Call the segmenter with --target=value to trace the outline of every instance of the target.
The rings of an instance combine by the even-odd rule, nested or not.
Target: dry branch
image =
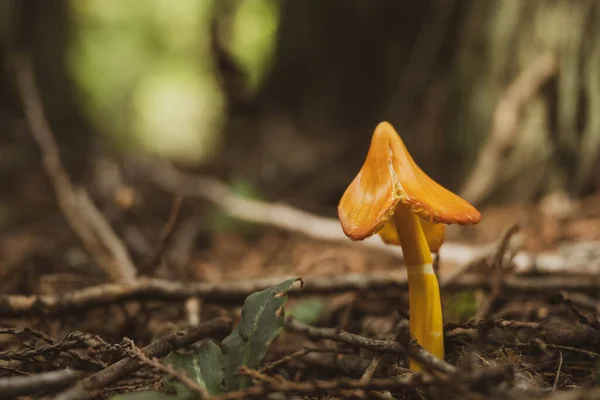
[[[86,373],[68,369],[53,371],[25,376],[11,377],[4,377],[0,378],[0,398],[7,399],[39,393],[40,391],[51,392],[56,391],[68,386],[87,375]]]
[[[243,220],[302,234],[317,239],[346,243],[350,245],[363,246],[385,252],[401,259],[403,250],[398,246],[385,245],[377,235],[358,242],[352,242],[345,236],[337,219],[319,216],[284,204],[272,203],[245,198],[232,192],[226,184],[213,177],[186,174],[165,163],[149,162],[139,162],[135,164],[136,173],[153,182],[167,192],[183,195],[187,197],[204,199],[220,207],[231,216]],[[562,254],[549,252],[534,254],[522,251],[516,252],[520,241],[515,239],[509,242],[509,250],[516,253],[512,261],[517,272],[528,272],[534,269],[539,272],[558,273],[588,272],[593,273],[600,271],[600,258],[583,262],[574,249],[572,254]],[[442,261],[470,268],[489,264],[489,255],[498,247],[496,243],[483,246],[476,246],[447,242],[440,249],[440,257]]]
[[[145,347],[141,350],[143,355],[151,359],[157,357],[162,357],[174,350],[186,347],[197,341],[206,338],[220,338],[229,333],[232,327],[232,320],[228,318],[217,318],[185,331],[178,332],[168,335]],[[56,396],[54,400],[81,400],[90,398],[95,394],[115,383],[122,378],[135,372],[145,365],[145,364],[136,357],[127,357],[96,373],[80,381],[72,387]]]
[[[152,273],[159,265],[167,247],[172,238],[176,226],[178,221],[181,208],[183,201],[183,196],[175,194],[167,220],[160,233],[159,243],[154,252],[145,265],[140,269],[140,273],[147,275],[151,275]]]
[[[529,329],[538,330],[541,326],[539,322],[520,321],[499,319],[489,319],[487,320],[472,320],[462,323],[455,323],[451,322],[444,325],[444,331],[448,332],[457,329],[479,329],[488,330],[494,327],[512,329]]]
[[[498,248],[495,253],[491,265],[490,277],[492,283],[490,293],[477,311],[476,316],[477,319],[484,319],[492,309],[494,302],[500,297],[506,272],[506,266],[504,261],[510,239],[519,231],[519,225],[513,225],[505,232],[500,241]]]
[[[553,54],[547,53],[540,56],[520,73],[512,83],[506,89],[496,106],[493,117],[491,132],[479,155],[470,175],[465,182],[461,191],[461,196],[475,204],[480,203],[493,187],[501,171],[503,154],[513,142],[518,130],[518,126],[521,112],[526,104],[548,79],[552,77],[558,71],[558,61]]]
[[[443,372],[449,374],[453,374],[457,371],[455,367],[448,363],[435,357],[424,349],[415,341],[410,341],[407,343],[401,343],[394,341],[388,341],[372,339],[334,328],[323,328],[311,326],[290,318],[286,321],[285,326],[288,330],[305,335],[312,338],[329,339],[366,349],[379,353],[390,353],[403,354],[411,357],[418,361],[428,369]]]
[[[463,379],[448,380],[429,375],[413,374],[401,377],[389,378],[380,378],[366,381],[344,378],[338,378],[334,380],[319,380],[307,382],[299,382],[287,380],[280,377],[271,377],[242,366],[240,373],[255,379],[260,383],[245,389],[228,393],[213,397],[212,400],[238,400],[259,398],[264,399],[269,394],[278,392],[291,394],[293,393],[307,396],[325,393],[332,395],[341,395],[345,398],[350,394],[348,390],[371,390],[394,391],[422,386],[432,387],[437,386],[446,388],[446,398],[459,398],[464,399],[481,397],[470,397],[469,389],[479,387],[489,387],[506,379],[510,372],[505,368],[487,368],[463,377]]]
[[[441,385],[445,383],[430,376],[423,376],[411,375],[413,376],[398,378],[384,378],[374,379],[368,382],[362,382],[358,380],[343,378],[328,381],[320,380],[309,382],[299,382],[284,380],[270,379],[267,383],[263,383],[241,390],[228,393],[213,397],[212,400],[229,400],[266,399],[268,394],[277,392],[307,395],[316,395],[320,393],[337,394],[350,389],[356,389],[395,390],[418,387],[424,385]]]
[[[210,283],[202,282],[179,282],[156,279],[141,279],[131,282],[103,284],[68,293],[61,296],[51,295],[0,295],[0,317],[24,317],[57,315],[133,300],[183,301],[192,297],[198,297],[210,301],[234,302],[242,300],[252,293],[275,285],[290,277],[275,277],[262,279]],[[393,272],[362,274],[349,274],[333,277],[313,277],[305,279],[303,288],[295,288],[290,291],[290,296],[298,296],[359,291],[379,291],[392,288],[406,291],[408,286],[405,274]],[[531,277],[512,275],[504,277],[503,292],[524,295],[547,295],[561,291],[597,294],[600,289],[600,275],[562,276],[543,276]],[[449,292],[470,289],[490,290],[491,281],[485,276],[467,275],[444,286],[444,290]]]
[[[140,360],[144,364],[162,373],[179,381],[180,382],[193,393],[197,395],[199,399],[205,399],[209,397],[207,390],[192,379],[184,372],[179,372],[169,365],[161,364],[157,358],[150,358],[143,353],[141,349],[138,348],[132,340],[127,338],[123,341],[127,344],[130,354]]]
[[[32,135],[42,154],[43,165],[54,187],[58,203],[71,227],[100,266],[110,276],[113,281],[132,281],[136,275],[136,271],[125,246],[112,229],[109,223],[92,201],[85,190],[81,188],[75,188],[62,164],[58,147],[44,112],[43,106],[38,89],[36,85],[32,63],[26,56],[19,56],[15,62],[16,78],[17,86],[21,99],[27,123]]]

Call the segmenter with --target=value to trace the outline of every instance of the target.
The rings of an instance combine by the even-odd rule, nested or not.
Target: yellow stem
[[[443,321],[438,281],[432,269],[432,256],[418,216],[413,213],[408,207],[401,204],[397,208],[394,218],[404,256],[408,276],[409,296],[410,329],[411,337],[432,354],[440,359],[444,359]],[[416,371],[422,370],[420,365],[411,359],[409,363],[410,369]]]

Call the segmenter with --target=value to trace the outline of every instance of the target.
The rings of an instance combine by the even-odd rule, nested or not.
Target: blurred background
[[[147,254],[169,212],[172,195],[136,180],[141,173],[130,165],[151,160],[169,161],[182,170],[219,178],[238,194],[289,204],[322,216],[335,217],[337,201],[364,161],[374,126],[383,119],[393,123],[419,165],[433,178],[481,208],[491,231],[481,241],[494,240],[511,221],[539,223],[537,206],[558,193],[559,205],[594,195],[600,187],[600,3],[595,0],[432,0],[426,1],[354,0],[2,0],[0,8],[0,229],[7,241],[3,256],[36,243],[42,254],[55,254],[55,244],[30,237],[32,230],[54,236],[64,220],[57,209],[53,190],[41,165],[39,151],[28,130],[14,78],[13,55],[27,51],[31,58],[44,107],[67,169],[75,184],[86,186],[135,255]],[[195,249],[211,242],[214,231],[253,231],[214,209],[192,201],[183,203],[180,232],[188,232]],[[586,219],[599,203],[578,208]],[[66,251],[72,265],[79,253]],[[6,264],[20,265],[22,254]],[[231,238],[222,252],[231,254]],[[549,235],[560,236],[554,223]]]

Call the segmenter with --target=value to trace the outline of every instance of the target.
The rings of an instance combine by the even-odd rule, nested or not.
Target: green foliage
[[[233,12],[232,19],[229,46],[229,50],[237,61],[249,75],[249,88],[254,91],[258,88],[268,69],[269,62],[275,46],[278,22],[279,4],[278,0],[243,0],[238,2],[237,6]]]
[[[291,278],[277,285],[251,295],[245,300],[242,310],[242,317],[239,327],[234,330],[231,335],[224,339],[222,343],[225,360],[225,368],[224,373],[226,390],[232,390],[248,386],[249,382],[247,378],[235,375],[240,366],[247,366],[251,368],[256,368],[264,356],[270,343],[282,331],[285,315],[283,307],[287,300],[287,293],[299,278]]]
[[[139,392],[133,392],[122,394],[115,396],[111,397],[110,400],[177,400],[178,397],[173,396],[163,393],[155,391],[141,391]]]
[[[319,318],[322,312],[325,307],[325,303],[322,299],[318,298],[313,298],[300,301],[293,305],[288,308],[288,314],[294,318],[299,321],[309,324],[315,323]]]
[[[178,0],[176,7],[168,0],[124,1],[108,2],[101,0],[71,0],[75,36],[69,51],[69,65],[83,101],[84,109],[98,131],[107,135],[125,151],[142,150],[168,157],[182,158],[194,161],[203,161],[216,152],[218,133],[224,114],[224,97],[215,79],[210,52],[209,29],[214,0]]]
[[[191,378],[202,387],[206,388],[210,394],[217,394],[221,392],[221,384],[223,380],[223,355],[218,345],[211,341],[208,341],[203,343],[199,349],[193,353],[189,354],[180,354],[172,351],[166,358],[165,363],[170,365],[177,370],[187,374]],[[166,376],[163,380],[163,385],[167,391],[175,391],[180,399],[187,398],[192,396],[189,390],[181,383]]]
[[[473,291],[465,291],[444,297],[444,314],[446,319],[451,320],[464,321],[469,320],[475,317],[477,310],[477,305]]]
[[[208,391],[212,396],[222,392],[222,384],[225,383],[225,390],[233,390],[247,386],[250,382],[244,377],[235,376],[241,365],[256,369],[264,357],[270,344],[282,330],[285,316],[284,306],[288,298],[287,293],[300,278],[291,278],[279,284],[259,292],[254,293],[247,297],[242,308],[242,317],[239,325],[222,343],[223,353],[218,345],[211,341],[204,342],[199,349],[190,354],[180,354],[172,351],[165,359],[165,363],[170,365],[178,371],[186,374],[197,383]],[[111,400],[188,400],[193,398],[193,395],[183,384],[166,375],[163,379],[163,385],[166,391],[175,392],[176,396],[154,391],[137,392],[122,394],[111,398]]]

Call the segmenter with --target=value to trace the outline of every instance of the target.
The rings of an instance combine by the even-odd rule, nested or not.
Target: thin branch
[[[376,371],[380,365],[383,359],[383,355],[376,355],[371,361],[365,370],[363,374],[360,379],[360,382],[366,383],[372,380]],[[355,393],[359,396],[365,396],[365,392],[363,390],[359,390]]]
[[[153,255],[149,259],[147,263],[140,269],[140,273],[151,275],[152,273],[160,263],[162,257],[172,237],[176,227],[184,197],[178,194],[174,195],[174,196],[168,218],[160,233],[159,243]]]
[[[559,381],[560,375],[561,370],[563,365],[563,357],[562,352],[559,351],[559,361],[555,379],[553,384],[552,389],[553,392],[556,391],[557,386]]]
[[[597,330],[600,330],[600,321],[595,314],[593,318],[586,315],[576,306],[572,300],[566,297],[564,293],[561,292],[555,296],[555,300],[568,306],[572,313],[577,317],[579,322],[585,325],[587,325]]]
[[[179,381],[180,382],[193,393],[194,393],[201,399],[205,399],[209,397],[209,394],[205,388],[201,386],[183,372],[179,372],[169,365],[161,364],[157,357],[151,359],[142,352],[131,339],[125,338],[124,341],[126,344],[131,355],[139,359],[142,363]]]
[[[167,192],[184,195],[193,198],[201,198],[214,204],[233,217],[246,221],[294,232],[317,239],[345,243],[351,246],[361,246],[381,251],[398,258],[402,260],[402,251],[400,247],[387,245],[376,235],[362,241],[352,242],[345,236],[337,219],[319,216],[284,204],[264,202],[243,197],[232,192],[226,184],[215,178],[207,176],[198,176],[184,173],[165,163],[139,161],[134,165],[137,175],[155,183],[159,187]],[[600,258],[595,263],[583,262],[578,258],[563,253],[545,252],[534,254],[520,250],[512,260],[516,272],[527,272],[534,269],[538,272],[556,273],[561,272],[585,272],[596,273],[600,268]],[[476,246],[447,242],[440,249],[439,255],[442,262],[470,268],[480,265],[488,265],[490,252],[495,252],[498,243],[493,243],[487,246]],[[518,239],[509,243],[510,248],[518,247]]]
[[[84,189],[76,189],[73,185],[61,162],[59,150],[49,124],[46,118],[38,89],[36,85],[32,63],[27,56],[17,56],[15,62],[17,88],[20,95],[27,123],[32,135],[42,154],[43,165],[54,187],[57,201],[71,227],[102,269],[110,276],[113,281],[132,281],[136,275],[136,270],[123,243],[112,229],[109,223],[96,207]]]
[[[465,274],[480,269],[496,265],[496,261],[495,261],[499,253],[503,256],[506,252],[515,253],[522,244],[522,235],[519,235],[518,232],[513,231],[516,225],[513,225],[506,231],[498,241],[489,244],[485,246],[480,253],[480,256],[462,264],[455,268],[441,283],[442,289]]]
[[[7,399],[23,396],[32,395],[43,391],[48,393],[63,389],[86,376],[87,374],[83,372],[68,369],[60,370],[29,375],[25,376],[11,377],[4,377],[0,378],[0,398]]]
[[[258,371],[265,374],[278,367],[289,362],[303,357],[309,354],[314,353],[326,353],[337,352],[337,350],[332,348],[305,348],[283,357],[264,366],[264,367]]]
[[[488,330],[492,327],[514,329],[533,329],[537,330],[541,328],[540,322],[521,321],[498,319],[492,319],[490,320],[473,320],[463,323],[453,323],[451,322],[444,325],[444,331],[448,332],[457,329],[481,329]]]
[[[361,378],[361,381],[366,382],[372,379],[377,369],[381,363],[383,359],[382,355],[378,355],[373,358],[366,369],[365,370]]]
[[[477,311],[476,316],[477,319],[482,319],[488,315],[497,299],[501,295],[505,276],[506,274],[504,259],[508,248],[511,237],[518,233],[519,229],[519,226],[515,224],[508,228],[503,235],[491,265],[491,278],[492,282],[490,294],[482,305]]]
[[[441,385],[446,383],[431,376],[412,375],[408,377],[384,378],[374,379],[368,382],[345,378],[340,378],[330,381],[320,380],[309,382],[298,382],[267,377],[267,383],[261,380],[263,383],[241,390],[231,392],[210,398],[213,400],[229,400],[262,399],[266,398],[268,394],[276,392],[291,393],[306,395],[315,395],[321,393],[325,393],[334,394],[351,389],[364,389],[395,390],[408,388],[412,388],[424,385]],[[245,368],[241,371],[247,374],[249,369]],[[256,373],[249,373],[254,377],[256,377]]]
[[[377,340],[358,335],[338,329],[332,328],[323,328],[311,326],[290,318],[286,321],[285,326],[288,330],[305,335],[312,338],[329,339],[366,349],[379,353],[390,353],[403,354],[411,357],[418,361],[428,369],[443,372],[451,375],[457,371],[455,367],[448,363],[435,357],[425,350],[414,340],[407,343],[401,343],[394,341]]]
[[[492,385],[502,382],[510,371],[505,368],[487,368],[462,377],[463,379],[446,380],[432,375],[410,374],[401,377],[387,378],[378,378],[367,381],[346,378],[342,377],[335,380],[319,380],[307,382],[297,382],[284,379],[280,377],[270,377],[242,366],[240,373],[255,378],[261,383],[242,390],[231,392],[210,398],[213,400],[227,400],[262,399],[266,398],[268,394],[277,392],[309,396],[324,393],[332,395],[339,394],[347,395],[349,390],[368,390],[395,391],[423,386],[437,386],[446,388],[446,398],[459,398],[463,399],[470,398],[470,389],[478,387],[485,387],[489,389]],[[458,395],[453,397],[452,394]]]
[[[179,282],[157,279],[142,278],[130,283],[110,283],[93,286],[61,295],[0,295],[0,317],[24,317],[57,315],[134,300],[184,301],[192,297],[200,297],[207,301],[232,302],[242,300],[252,293],[275,285],[291,276],[276,277],[250,280],[219,282]],[[378,291],[395,288],[406,292],[408,285],[405,273],[385,272],[386,273],[350,274],[333,277],[320,277],[316,276],[306,279],[303,288],[295,288],[290,291],[290,296],[302,296],[318,294],[329,294],[358,291]],[[600,289],[600,275],[558,276],[530,276],[509,275],[504,278],[504,292],[530,296],[563,291],[597,294]],[[467,275],[445,286],[444,291],[451,292],[472,289],[490,290],[491,284],[487,276]]]
[[[232,327],[232,319],[220,317],[212,320],[186,331],[182,331],[168,335],[145,347],[141,350],[144,355],[149,358],[162,357],[166,355],[171,351],[186,347],[199,340],[210,337],[215,338],[220,338],[229,333]],[[112,385],[124,377],[135,372],[145,365],[137,357],[127,357],[92,375],[85,378],[72,387],[62,392],[54,398],[57,400],[81,400],[90,398],[102,390]]]
[[[493,117],[491,132],[479,155],[470,175],[465,182],[460,192],[462,197],[476,204],[480,203],[491,190],[501,171],[503,163],[502,156],[513,142],[518,130],[520,115],[525,105],[548,80],[558,72],[558,62],[555,56],[549,52],[541,55],[525,68],[506,89],[496,106]]]

